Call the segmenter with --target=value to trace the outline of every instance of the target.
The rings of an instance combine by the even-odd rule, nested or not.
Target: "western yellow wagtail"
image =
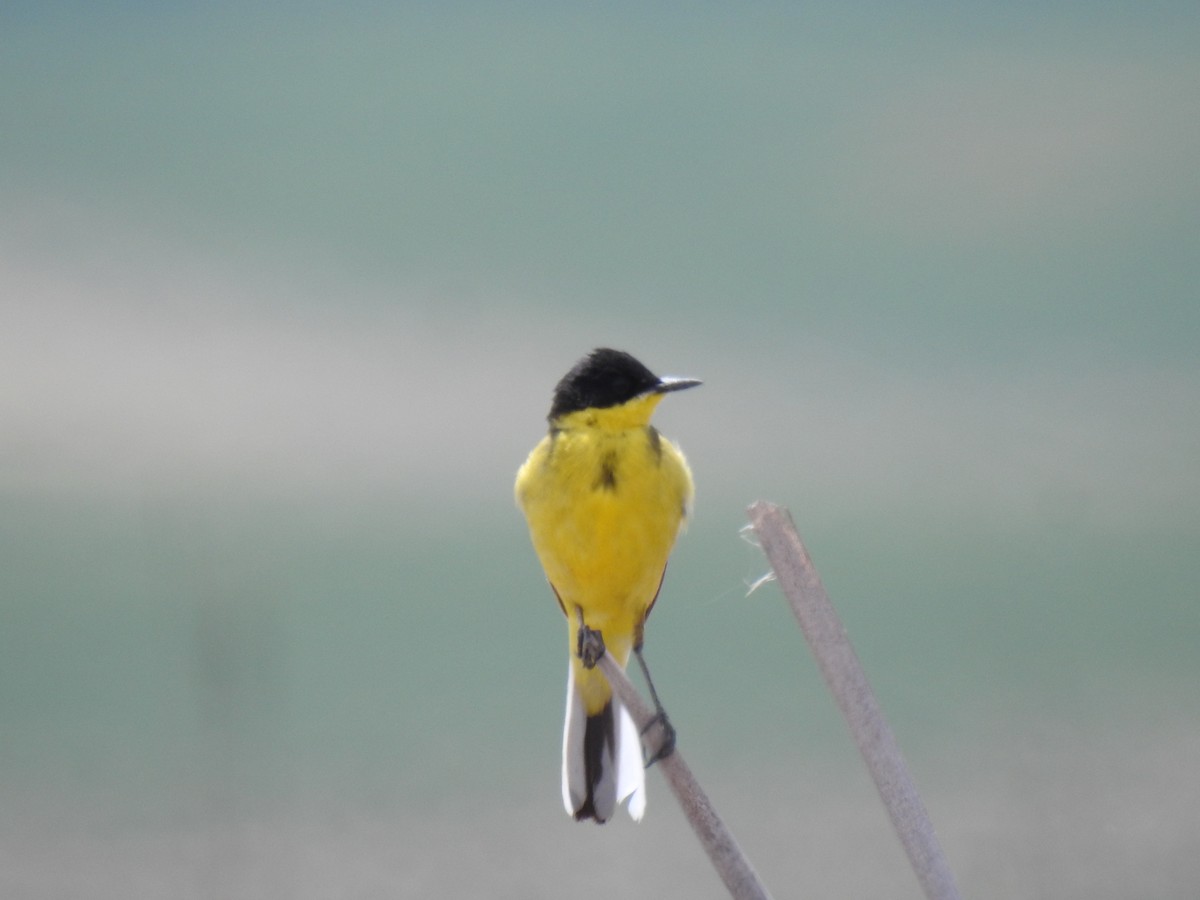
[[[640,738],[634,723],[594,664],[603,652],[610,652],[623,668],[632,650],[641,659],[644,625],[660,589],[670,551],[689,514],[694,490],[690,471],[680,450],[649,423],[652,413],[665,394],[701,384],[695,379],[658,377],[628,353],[602,347],[582,359],[556,384],[549,416],[549,430],[517,472],[515,499],[526,516],[534,548],[568,622],[571,649],[563,746],[562,789],[565,808],[577,820],[607,821],[617,805],[627,799],[630,816],[639,821],[645,809],[645,777]]]

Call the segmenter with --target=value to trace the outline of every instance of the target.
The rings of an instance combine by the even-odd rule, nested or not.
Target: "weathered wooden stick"
[[[675,794],[688,820],[734,900],[770,900],[769,894],[684,760],[679,750],[675,750],[656,763]],[[652,756],[665,734],[655,710],[643,699],[626,674],[607,652],[597,663],[622,703],[630,713],[639,731],[644,732]]]
[[[884,716],[837,613],[831,603],[787,510],[761,500],[748,507],[750,521],[830,690],[865,761],[897,833],[928,900],[959,900],[960,896],[951,871],[893,733]]]

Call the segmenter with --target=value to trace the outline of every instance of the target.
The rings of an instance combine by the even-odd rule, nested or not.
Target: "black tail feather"
[[[615,784],[615,772],[604,773],[606,755],[611,764],[616,755],[615,722],[611,700],[600,713],[587,717],[583,748],[587,794],[584,802],[574,813],[575,821],[581,821],[591,818],[601,825],[612,815],[615,797],[602,798],[603,809],[597,811],[595,790],[606,773],[611,784]]]

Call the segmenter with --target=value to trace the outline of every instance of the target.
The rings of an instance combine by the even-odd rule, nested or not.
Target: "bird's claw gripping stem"
[[[592,669],[605,654],[606,650],[601,631],[589,628],[584,622],[581,609],[579,613],[580,625],[577,638],[577,653],[585,669]]]

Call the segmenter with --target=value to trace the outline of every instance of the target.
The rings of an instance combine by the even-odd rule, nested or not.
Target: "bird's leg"
[[[669,756],[674,752],[676,740],[676,732],[670,721],[654,687],[648,667],[643,656],[640,644],[633,649],[647,685],[657,713],[640,733],[644,737],[656,724],[661,728],[662,736],[658,747],[649,757],[646,763],[647,769],[656,762]]]
[[[604,655],[606,650],[601,631],[589,628],[584,621],[582,609],[577,606],[580,626],[577,637],[577,653],[585,669],[592,669]]]

